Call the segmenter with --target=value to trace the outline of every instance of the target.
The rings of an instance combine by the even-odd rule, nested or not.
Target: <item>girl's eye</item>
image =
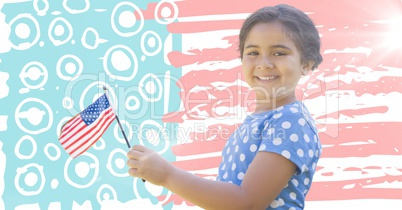
[[[258,52],[251,52],[246,55],[252,55],[253,56],[258,55]]]
[[[287,55],[285,53],[281,52],[277,52],[273,53],[273,55],[278,56],[282,56]]]

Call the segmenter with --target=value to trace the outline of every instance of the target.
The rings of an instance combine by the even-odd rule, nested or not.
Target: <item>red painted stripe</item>
[[[170,33],[182,34],[193,33],[209,31],[222,30],[239,30],[241,27],[244,20],[226,20],[224,21],[208,21],[186,22],[175,22],[173,23],[168,25],[167,28]]]
[[[229,46],[226,48],[208,48],[200,50],[196,49],[190,50],[186,52],[173,51],[168,54],[169,61],[171,62],[173,66],[178,67],[196,63],[199,64],[210,61],[228,61],[240,58],[238,47],[238,35],[232,36],[223,37],[221,40],[227,42]]]
[[[372,177],[364,179],[350,180],[337,181],[319,182],[313,182],[310,190],[307,196],[307,200],[334,200],[357,199],[402,199],[401,189],[395,188],[386,188],[382,187],[376,188],[366,188],[370,185],[377,184],[390,183],[396,181],[402,182],[402,175],[396,176],[385,175],[380,177]],[[345,186],[354,186],[349,189],[345,189],[344,190]]]
[[[332,147],[327,147],[323,148],[322,157],[365,157],[376,154],[377,155],[402,155],[402,139],[398,139],[396,135],[396,131],[402,129],[402,122],[369,122],[367,123],[357,123],[333,125],[325,125],[331,135],[327,135],[324,131],[320,133],[320,140],[323,145],[332,145]],[[370,144],[352,145],[344,145],[353,142],[374,142]]]
[[[375,106],[377,107],[372,107],[353,109],[340,110],[336,112],[328,113],[328,114],[316,117],[315,119],[321,119],[328,118],[339,119],[341,114],[342,115],[349,117],[354,117],[359,115],[374,114],[381,114],[385,113],[390,109],[386,106]]]

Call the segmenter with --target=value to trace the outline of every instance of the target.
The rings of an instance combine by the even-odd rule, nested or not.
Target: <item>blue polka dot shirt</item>
[[[299,100],[270,111],[247,116],[244,121],[229,138],[222,152],[222,161],[220,165],[217,180],[220,181],[233,183],[240,186],[249,166],[258,152],[271,152],[279,154],[293,162],[297,168],[287,185],[266,209],[289,210],[303,209],[305,197],[310,188],[317,163],[322,151],[322,147],[319,140],[315,123],[305,105]]]

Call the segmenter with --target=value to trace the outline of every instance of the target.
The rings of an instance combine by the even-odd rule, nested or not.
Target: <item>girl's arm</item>
[[[258,152],[258,153],[249,167],[245,175],[241,186],[229,183],[209,180],[199,177],[176,167],[155,152],[141,145],[136,145],[129,151],[127,155],[129,159],[127,163],[130,168],[128,173],[132,176],[142,178],[154,184],[162,186],[192,203],[205,209],[265,209],[275,198],[286,185],[297,168],[291,161],[280,155],[268,152]]]

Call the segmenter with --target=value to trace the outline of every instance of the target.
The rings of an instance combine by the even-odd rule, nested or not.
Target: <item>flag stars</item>
[[[106,97],[106,95],[103,95],[99,98],[92,104],[83,111],[81,113],[82,120],[88,125],[94,122],[99,117],[100,113],[104,111],[105,109],[109,108],[110,105]]]

